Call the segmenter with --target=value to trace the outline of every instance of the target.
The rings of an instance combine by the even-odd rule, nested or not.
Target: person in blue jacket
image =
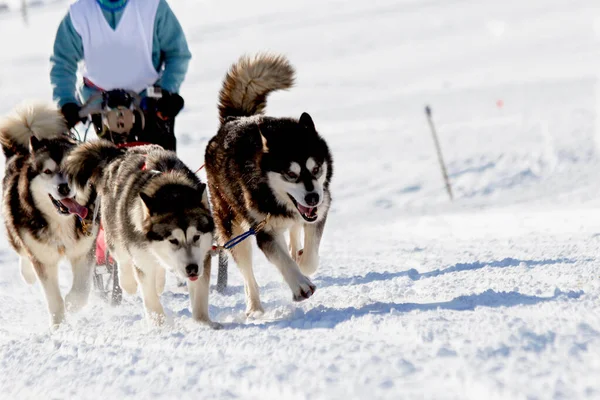
[[[50,79],[53,91],[53,100],[57,102],[70,128],[84,120],[78,115],[83,103],[99,90],[108,91],[115,89],[131,90],[145,97],[150,86],[162,92],[162,97],[153,100],[149,124],[153,123],[152,118],[156,117],[156,123],[174,137],[173,131],[173,120],[183,107],[184,101],[178,93],[186,75],[191,55],[183,30],[178,20],[165,0],[77,0],[71,7],[57,29],[51,61]],[[78,82],[77,72],[79,62],[83,62],[83,80]]]

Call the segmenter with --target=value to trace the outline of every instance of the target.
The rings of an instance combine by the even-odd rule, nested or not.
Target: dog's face
[[[30,154],[33,168],[35,175],[32,180],[32,189],[47,195],[58,213],[64,215],[78,214],[84,218],[87,210],[76,202],[74,198],[75,192],[68,182],[68,180],[61,167],[63,160],[71,149],[77,144],[73,140],[67,137],[54,139],[45,139],[39,140],[33,136],[30,140]]]
[[[151,197],[141,193],[140,197],[144,207],[146,216],[143,229],[147,239],[151,241],[149,248],[152,253],[167,268],[184,279],[196,280],[204,274],[204,261],[212,248],[214,225],[205,197],[201,193],[189,191],[186,199],[179,196],[172,197],[166,193],[158,193]]]
[[[279,203],[296,212],[302,217],[305,222],[312,223],[318,221],[320,216],[325,214],[329,206],[329,197],[328,188],[332,173],[331,159],[328,148],[323,139],[319,137],[314,127],[312,120],[308,114],[303,113],[297,125],[279,128],[283,130],[278,136],[274,135],[265,139],[263,148],[265,165],[270,186]],[[298,132],[288,132],[292,130]]]

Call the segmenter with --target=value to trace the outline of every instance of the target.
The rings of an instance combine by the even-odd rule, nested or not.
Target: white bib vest
[[[73,26],[77,33],[81,36],[84,50],[84,67],[83,76],[97,86],[104,90],[121,89],[131,90],[138,93],[157,82],[159,74],[154,67],[152,61],[153,32],[159,0],[129,0],[114,31],[105,18],[99,5],[95,0],[79,0],[70,6],[70,15]]]

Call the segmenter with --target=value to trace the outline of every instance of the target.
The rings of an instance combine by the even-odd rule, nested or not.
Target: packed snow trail
[[[204,147],[218,127],[216,102],[221,81],[228,67],[242,54],[268,50],[285,53],[298,71],[297,86],[268,98],[268,114],[295,117],[307,110],[334,152],[333,208],[324,235],[314,297],[296,304],[278,272],[256,251],[256,272],[266,313],[262,320],[246,321],[242,278],[232,262],[227,293],[210,292],[211,318],[226,325],[223,331],[210,330],[192,323],[187,294],[169,277],[163,299],[171,324],[161,330],[146,326],[140,296],[126,296],[121,307],[112,308],[96,297],[57,332],[51,334],[40,284],[29,287],[20,278],[17,257],[1,234],[0,250],[0,398],[179,398],[344,399],[352,398],[505,399],[600,399],[600,278],[598,252],[600,241],[598,129],[600,54],[600,5],[594,0],[571,1],[543,0],[502,2],[382,0],[367,3],[356,0],[285,2],[262,0],[251,3],[169,1],[186,31],[194,57],[182,94],[187,104],[176,124],[181,158],[195,171],[203,162]],[[31,8],[27,27],[16,9],[0,12],[0,113],[27,99],[50,99],[49,57],[56,28],[68,5],[61,0]],[[448,201],[424,111],[431,104],[456,201]],[[66,293],[71,271],[62,266],[61,287]]]

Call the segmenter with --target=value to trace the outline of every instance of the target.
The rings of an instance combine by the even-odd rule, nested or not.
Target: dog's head
[[[38,139],[34,136],[31,136],[29,144],[29,148],[31,164],[34,175],[31,181],[33,191],[37,191],[42,196],[48,196],[53,205],[59,214],[69,216],[72,214],[76,214],[83,218],[87,216],[87,209],[79,204],[75,199],[75,192],[69,184],[66,176],[62,168],[63,161],[68,154],[77,144],[74,140],[66,136],[50,139]]]
[[[303,113],[298,122],[291,119],[267,120],[259,126],[263,142],[262,168],[267,171],[268,182],[280,204],[297,213],[308,223],[314,223],[327,213],[330,202],[329,184],[333,171],[332,159],[327,145],[323,138],[317,133],[312,118],[307,113]]]
[[[143,233],[151,243],[149,249],[160,261],[165,267],[184,279],[196,280],[203,275],[205,258],[210,256],[213,241],[214,223],[210,212],[204,183],[194,187],[178,184],[166,184],[150,195],[140,192],[140,200],[144,214]]]

